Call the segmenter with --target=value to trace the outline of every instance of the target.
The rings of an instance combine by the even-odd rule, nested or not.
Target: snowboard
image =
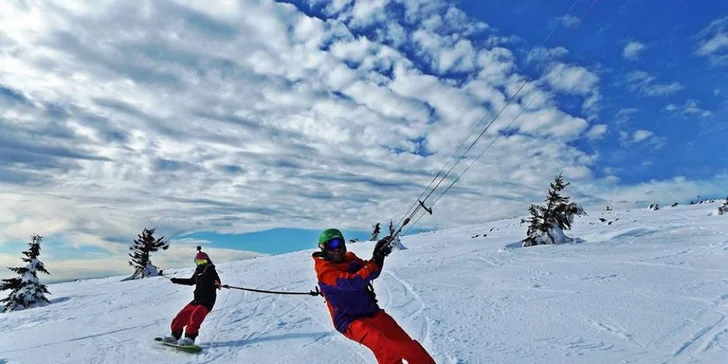
[[[172,343],[168,343],[163,341],[163,338],[159,337],[155,337],[154,340],[162,344],[163,345],[175,348],[175,349],[187,352],[193,353],[197,353],[201,352],[203,348],[200,346],[195,344],[189,345],[180,345]]]

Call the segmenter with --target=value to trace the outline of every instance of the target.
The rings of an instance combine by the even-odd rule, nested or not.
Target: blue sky
[[[173,248],[157,256],[160,266],[185,266],[198,243],[225,261],[315,247],[316,234],[326,227],[338,227],[363,238],[375,222],[398,221],[463,141],[504,110],[454,175],[458,175],[482,151],[483,155],[415,228],[434,229],[525,214],[529,204],[541,201],[550,180],[563,171],[574,199],[590,208],[690,201],[698,195],[715,198],[728,195],[728,154],[723,146],[728,130],[728,4],[718,0],[659,2],[586,0],[542,1],[300,0],[288,1],[225,1],[212,8],[201,2],[149,1],[136,4],[119,3],[6,2],[0,5],[0,173],[0,265],[13,264],[32,233],[45,236],[44,256],[50,270],[65,278],[127,272],[127,245],[146,226],[173,240]],[[507,108],[506,102],[522,84],[526,85]]]

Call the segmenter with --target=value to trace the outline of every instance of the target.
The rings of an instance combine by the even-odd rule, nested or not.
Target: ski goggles
[[[344,247],[345,243],[344,239],[340,238],[334,238],[329,240],[324,243],[324,246],[326,250],[331,250]]]
[[[209,263],[207,259],[195,259],[196,266],[197,265],[201,265]]]

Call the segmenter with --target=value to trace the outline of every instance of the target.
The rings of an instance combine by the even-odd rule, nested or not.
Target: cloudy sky
[[[561,172],[572,184],[568,193],[585,207],[638,206],[728,195],[728,13],[728,3],[721,0],[669,2],[566,0],[549,1],[431,0],[305,0],[281,2],[260,0],[198,1],[54,1],[11,0],[0,2],[0,265],[15,265],[32,232],[44,236],[44,262],[63,277],[127,271],[125,254],[132,239],[147,226],[174,240],[171,249],[156,258],[163,265],[188,265],[195,245],[202,244],[221,261],[251,256],[246,250],[269,253],[311,245],[318,230],[332,226],[364,232],[375,222],[398,221],[438,172],[464,150],[490,122],[494,122],[454,171],[442,188],[479,158],[416,227],[437,228],[525,214],[528,204],[541,202],[550,181]],[[273,234],[246,235],[242,234],[277,228]]]

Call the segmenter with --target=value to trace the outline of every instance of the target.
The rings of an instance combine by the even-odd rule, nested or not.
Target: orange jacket
[[[351,322],[361,317],[370,317],[380,310],[370,286],[371,281],[377,278],[381,272],[381,267],[372,261],[366,261],[359,258],[352,252],[347,252],[344,261],[340,263],[335,263],[315,254],[313,258],[315,262],[315,268],[320,289],[324,296],[335,327],[339,331],[343,333]]]

